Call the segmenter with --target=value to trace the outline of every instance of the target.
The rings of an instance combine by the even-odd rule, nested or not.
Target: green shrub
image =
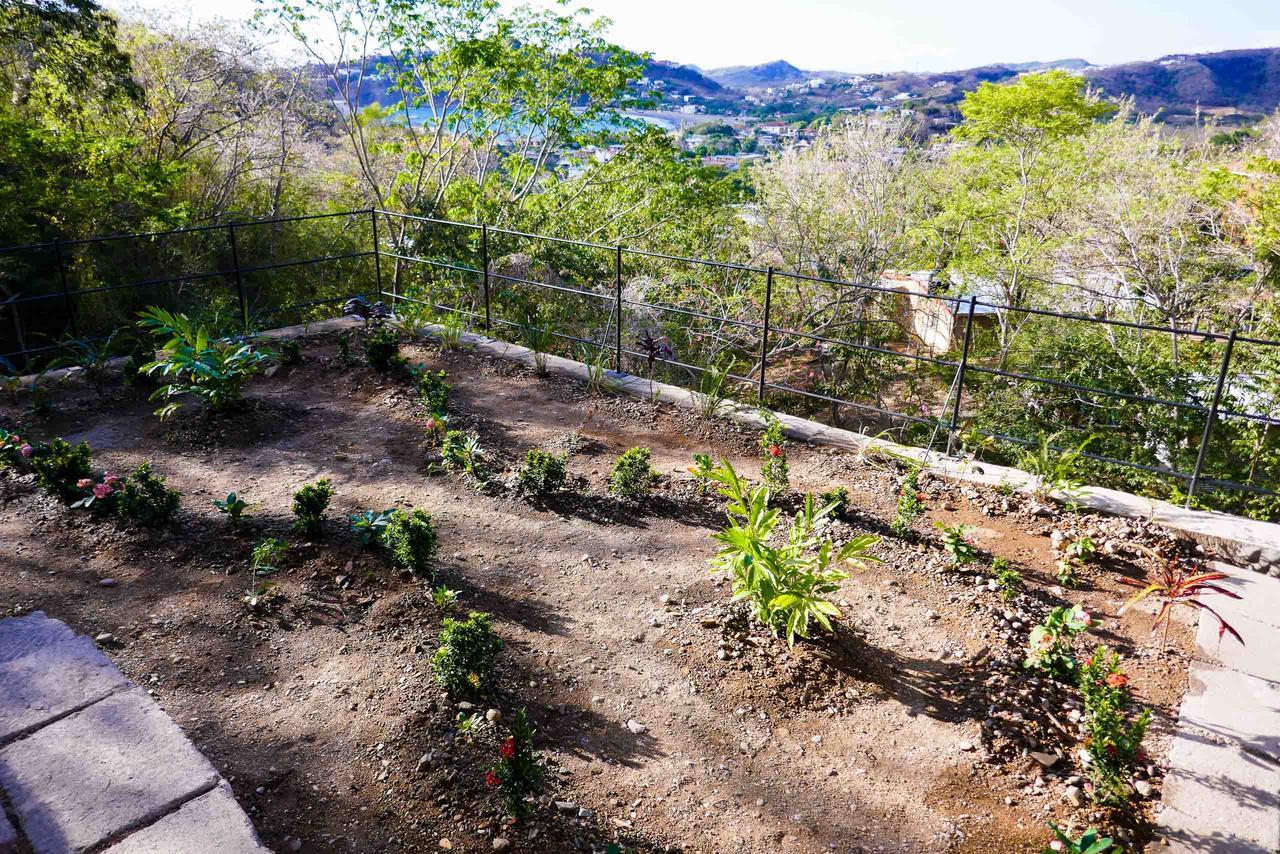
[[[625,501],[638,502],[649,496],[654,484],[659,476],[651,464],[651,453],[648,448],[634,447],[622,454],[616,462],[609,476],[609,491],[617,497]]]
[[[1085,744],[1091,758],[1085,771],[1094,784],[1093,798],[1100,803],[1121,804],[1132,794],[1131,777],[1137,764],[1142,742],[1151,720],[1151,712],[1147,708],[1135,714],[1126,676],[1120,668],[1120,656],[1104,645],[1099,645],[1092,656],[1080,666],[1078,684],[1084,703]]]
[[[1000,590],[1000,595],[1007,601],[1011,601],[1016,598],[1022,585],[1022,577],[1019,571],[1012,567],[1007,558],[997,557],[992,560],[992,572]]]
[[[480,480],[484,480],[485,474],[482,462],[484,454],[477,436],[468,434],[460,430],[447,430],[441,444],[441,457],[445,467],[456,471],[460,471]]]
[[[509,736],[501,742],[499,749],[499,759],[486,775],[486,784],[498,787],[511,814],[517,817],[524,817],[530,812],[531,803],[527,798],[536,792],[544,774],[543,764],[533,745],[534,731],[529,723],[526,710],[522,709],[514,715]]]
[[[145,462],[139,466],[125,479],[123,490],[118,501],[119,514],[122,518],[138,521],[150,527],[160,527],[169,522],[180,507],[180,493],[166,487],[164,477],[153,474],[150,462]]]
[[[309,534],[322,534],[324,522],[324,514],[334,493],[331,483],[328,479],[322,478],[314,484],[305,485],[293,494],[292,511],[296,517],[295,527]]]
[[[839,519],[848,519],[850,496],[847,488],[840,486],[822,493],[819,497],[818,503],[821,508],[831,507],[830,516]]]
[[[789,485],[789,465],[787,460],[785,436],[780,422],[769,413],[766,427],[761,436],[760,445],[763,454],[762,479],[773,496],[780,498],[786,495]]]
[[[920,489],[919,481],[920,471],[919,467],[913,467],[908,473],[899,490],[895,519],[891,524],[891,528],[896,535],[904,537],[910,533],[914,524],[924,513],[924,494]]]
[[[448,400],[451,389],[445,371],[432,372],[426,369],[415,369],[414,375],[419,401],[430,414],[442,415],[447,412]]]
[[[280,363],[284,366],[295,366],[301,363],[302,359],[301,347],[300,342],[295,339],[284,339],[279,342]]]
[[[503,646],[502,640],[492,631],[490,615],[472,610],[466,620],[443,619],[439,646],[432,660],[433,670],[437,681],[448,693],[455,696],[471,694],[479,691],[491,681],[497,658]]]
[[[359,535],[364,546],[380,544],[385,530],[395,511],[391,509],[379,512],[369,511],[351,515],[352,527]]]
[[[544,497],[560,490],[564,485],[566,478],[566,463],[565,458],[537,449],[531,449],[526,454],[517,474],[516,480],[517,488],[523,493],[538,497]]]
[[[393,511],[382,533],[382,542],[396,564],[417,574],[427,574],[438,547],[437,533],[430,514],[422,510],[407,511],[398,509]]]
[[[1074,681],[1076,666],[1073,646],[1074,638],[1092,625],[1092,616],[1078,604],[1071,608],[1060,606],[1053,609],[1042,624],[1033,628],[1029,636],[1027,657],[1023,666],[1044,673],[1062,681]]]
[[[710,455],[703,453],[693,453],[694,465],[688,469],[693,474],[696,486],[696,492],[699,497],[705,497],[710,483],[710,474],[716,468]]]
[[[381,327],[372,330],[364,337],[363,346],[366,359],[370,367],[379,372],[389,372],[407,364],[407,360],[399,355],[400,337],[393,329]]]
[[[90,445],[83,441],[73,447],[62,438],[55,438],[49,444],[35,447],[31,461],[31,465],[36,475],[37,484],[49,494],[68,504],[81,497],[77,482],[92,477]]]

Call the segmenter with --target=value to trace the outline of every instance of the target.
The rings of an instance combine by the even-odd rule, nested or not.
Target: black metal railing
[[[1248,420],[1267,429],[1280,426],[1276,401],[1270,401],[1267,412],[1243,411],[1223,406],[1237,346],[1280,347],[1280,342],[1238,334],[1174,327],[989,302],[976,297],[916,292],[734,263],[670,255],[646,250],[370,209],[29,244],[0,248],[0,282],[20,280],[10,259],[30,258],[39,253],[53,256],[52,286],[32,294],[10,286],[7,299],[0,295],[0,312],[8,313],[17,346],[0,355],[19,364],[60,348],[59,338],[102,339],[109,330],[84,328],[78,308],[90,297],[114,292],[174,288],[220,279],[228,283],[220,296],[234,298],[238,331],[249,334],[256,318],[319,310],[361,294],[390,300],[394,309],[403,304],[459,314],[491,333],[495,328],[516,329],[526,325],[495,314],[495,282],[593,301],[604,310],[602,330],[589,337],[561,329],[544,330],[559,340],[612,351],[613,369],[621,373],[626,357],[702,374],[710,367],[624,347],[626,309],[663,312],[691,323],[704,321],[757,337],[756,355],[747,374],[730,373],[728,379],[754,389],[756,399],[763,403],[770,392],[792,395],[906,425],[932,426],[947,433],[947,454],[952,453],[962,425],[964,396],[976,376],[1039,384],[1085,396],[1160,407],[1205,418],[1193,467],[1189,472],[1157,459],[1154,464],[1086,452],[1084,458],[1185,482],[1188,503],[1196,490],[1212,487],[1276,496],[1270,486],[1205,477],[1206,452],[1213,440],[1215,427],[1225,418]],[[1207,404],[1197,399],[1176,399],[1088,385],[974,360],[975,311],[979,308],[1015,316],[1174,336],[1201,343],[1222,342],[1223,351]],[[853,341],[820,331],[793,329],[776,323],[772,312],[779,280],[825,285],[868,295],[904,296],[948,307],[945,317],[964,320],[957,358],[900,350],[865,340]],[[802,340],[897,359],[951,373],[950,389],[938,414],[896,411],[888,403],[851,400],[778,379],[771,361],[774,340]],[[692,308],[628,299],[624,289],[627,258],[764,277],[763,301],[757,320]],[[69,255],[100,244],[149,244],[181,236],[203,238],[220,234],[226,239],[221,247],[203,247],[213,268],[154,274],[142,278],[72,287],[76,274]],[[494,263],[494,239],[543,241],[564,247],[608,253],[612,281],[592,290],[498,271]],[[348,245],[345,250],[304,257],[244,263],[242,237],[266,228],[319,219],[344,220],[338,230]],[[324,296],[308,282],[295,295],[313,297],[270,306],[245,282],[249,276],[366,258],[373,262],[367,283],[353,282],[349,271],[343,274],[345,285]],[[465,307],[403,288],[406,271],[419,265],[472,279],[480,288],[477,300]],[[470,265],[457,258],[424,258],[412,250],[421,242],[393,224],[462,231],[467,246],[476,245],[478,264]],[[31,347],[22,332],[34,310],[42,320],[37,326],[56,343]],[[992,430],[983,435],[1024,447],[1039,444],[1027,438]],[[391,275],[383,270],[384,259],[395,265]],[[184,294],[166,294],[180,305]]]

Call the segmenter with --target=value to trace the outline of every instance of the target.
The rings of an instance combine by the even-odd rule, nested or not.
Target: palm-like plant
[[[803,509],[797,513],[785,544],[777,548],[769,543],[779,520],[780,510],[769,508],[769,490],[764,486],[752,489],[746,479],[739,476],[726,460],[708,476],[721,485],[720,491],[728,500],[729,525],[712,537],[722,545],[712,565],[731,574],[734,600],[749,599],[756,617],[776,635],[785,633],[788,644],[793,646],[797,638],[809,638],[813,622],[828,632],[833,630],[832,620],[843,616],[829,598],[849,575],[842,563],[859,567],[876,558],[868,552],[880,539],[872,534],[856,537],[837,550],[831,540],[815,535],[821,521],[836,509],[835,502],[818,510],[811,495],[806,496]]]
[[[181,405],[173,399],[184,394],[191,394],[201,399],[213,411],[223,411],[235,407],[243,398],[243,385],[275,356],[270,351],[257,349],[246,343],[211,337],[206,329],[195,324],[184,314],[173,313],[154,306],[141,313],[138,325],[159,338],[169,337],[161,346],[158,358],[139,369],[141,374],[164,377],[168,382],[153,392],[150,399],[167,401],[156,413],[162,418],[170,417]]]
[[[1162,602],[1153,627],[1153,632],[1164,624],[1162,648],[1166,645],[1172,609],[1179,605],[1184,605],[1205,611],[1217,619],[1219,639],[1228,632],[1243,645],[1243,637],[1217,611],[1200,600],[1200,595],[1216,593],[1235,599],[1242,599],[1240,595],[1216,583],[1229,577],[1225,573],[1214,571],[1190,571],[1178,556],[1165,556],[1154,550],[1142,547],[1151,559],[1147,582],[1121,578],[1122,582],[1141,589],[1122,606],[1119,613],[1123,613],[1128,607],[1153,596]]]

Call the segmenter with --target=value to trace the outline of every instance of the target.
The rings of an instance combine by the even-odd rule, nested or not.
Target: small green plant
[[[409,511],[398,509],[392,512],[382,533],[382,544],[386,548],[395,564],[418,575],[427,575],[438,548],[438,535],[429,513],[419,509]]]
[[[351,516],[352,528],[359,535],[362,545],[368,546],[381,544],[384,532],[394,513],[393,508],[382,512],[366,511]]]
[[[830,633],[833,619],[842,617],[840,610],[829,600],[849,574],[840,564],[860,567],[877,559],[869,552],[880,540],[874,535],[858,536],[837,550],[830,539],[815,536],[821,520],[833,510],[831,504],[819,511],[811,495],[806,495],[803,507],[796,515],[784,546],[770,545],[781,511],[769,508],[769,489],[765,486],[752,489],[748,481],[737,474],[726,459],[710,475],[727,501],[728,526],[711,536],[722,546],[712,562],[716,570],[730,572],[734,600],[747,599],[757,619],[776,635],[784,635],[792,647],[797,638],[809,638],[814,623]]]
[[[1019,467],[1035,477],[1032,493],[1041,502],[1048,502],[1055,492],[1063,496],[1070,509],[1074,509],[1083,493],[1084,485],[1078,477],[1079,464],[1088,446],[1095,440],[1095,436],[1088,437],[1076,448],[1060,452],[1051,447],[1057,436],[1042,435],[1039,446],[1033,451],[1022,452],[1019,459]]]
[[[1060,606],[1053,609],[1042,623],[1031,630],[1028,643],[1028,655],[1024,662],[1025,667],[1047,674],[1061,681],[1072,681],[1077,667],[1072,644],[1076,636],[1094,624],[1091,615],[1078,604],[1071,608]]]
[[[118,500],[118,509],[122,518],[138,521],[150,527],[160,527],[168,523],[178,511],[181,498],[179,492],[166,486],[164,477],[153,474],[150,462],[143,462],[124,481],[123,490]]]
[[[424,368],[414,368],[413,375],[419,402],[428,412],[434,415],[443,415],[447,412],[449,395],[452,388],[447,380],[447,375],[443,370],[434,372]]]
[[[459,712],[455,718],[459,735],[467,736],[469,741],[471,736],[483,729],[486,722],[484,717],[480,714],[476,712],[467,713]]]
[[[609,351],[602,347],[597,347],[593,350],[585,345],[580,345],[582,361],[587,366],[587,386],[590,393],[602,397],[610,387],[607,375],[607,368]]]
[[[1079,580],[1077,571],[1079,567],[1092,561],[1096,554],[1096,549],[1091,539],[1085,536],[1068,544],[1057,562],[1057,579],[1062,586],[1072,588],[1078,586]]]
[[[912,531],[914,523],[925,513],[925,496],[920,488],[919,479],[921,471],[917,465],[908,470],[899,491],[895,518],[890,527],[897,536],[905,537]]]
[[[441,444],[441,455],[444,466],[449,469],[461,472],[481,481],[485,480],[485,471],[483,465],[484,452],[480,444],[478,436],[458,430],[447,430]]]
[[[787,459],[785,437],[781,423],[770,413],[766,413],[767,425],[761,436],[760,445],[763,455],[762,478],[771,495],[778,497],[785,496],[789,486],[789,465]]]
[[[205,328],[197,326],[184,314],[170,312],[154,306],[141,313],[138,325],[164,341],[156,359],[140,368],[145,375],[162,377],[168,382],[154,391],[150,399],[166,401],[155,413],[163,419],[170,416],[182,405],[174,399],[186,393],[197,397],[212,411],[223,412],[238,406],[243,399],[243,388],[247,381],[275,357],[271,351],[254,347],[246,343],[213,338]]]
[[[462,314],[456,311],[449,311],[439,320],[437,333],[442,349],[447,350],[457,350],[461,344],[462,337],[466,329],[466,319]]]
[[[444,438],[449,431],[448,425],[450,420],[448,414],[432,413],[427,416],[424,426],[427,432],[428,441],[435,444],[442,444]]]
[[[1141,744],[1151,720],[1151,712],[1147,708],[1135,714],[1126,676],[1121,669],[1119,655],[1104,645],[1099,645],[1091,657],[1080,666],[1078,683],[1084,704],[1085,746],[1090,756],[1085,771],[1094,784],[1093,797],[1098,803],[1121,804],[1129,798],[1133,790],[1129,781],[1142,755]]]
[[[1079,837],[1074,837],[1069,835],[1056,825],[1051,822],[1049,826],[1055,834],[1055,840],[1042,850],[1042,854],[1111,854],[1116,848],[1112,839],[1100,836],[1099,832],[1095,829],[1091,828]]]
[[[696,452],[693,456],[694,465],[688,469],[693,474],[696,486],[696,492],[699,497],[704,497],[707,493],[711,482],[710,475],[715,468],[715,463],[710,455]]]
[[[500,743],[498,760],[485,776],[485,785],[498,788],[504,798],[509,812],[518,818],[526,817],[532,809],[531,797],[537,790],[544,774],[543,764],[534,747],[534,731],[529,723],[526,710],[522,709],[514,715],[509,736]]]
[[[295,516],[295,527],[308,534],[317,535],[322,533],[324,528],[324,514],[334,494],[331,482],[325,477],[315,483],[305,485],[293,494],[292,511]]]
[[[213,504],[219,511],[227,516],[233,530],[239,528],[242,517],[249,506],[247,502],[235,492],[231,492],[222,500],[214,499]]]
[[[68,504],[82,497],[77,483],[92,476],[90,446],[82,441],[74,447],[61,438],[55,438],[46,445],[35,446],[30,459],[37,483],[44,491]]]
[[[301,364],[302,360],[301,345],[297,339],[284,339],[279,342],[279,356],[280,364],[287,367],[291,367]]]
[[[659,475],[652,467],[650,449],[641,447],[633,447],[622,454],[615,463],[609,477],[609,492],[625,502],[637,503],[648,497]]]
[[[829,514],[832,518],[844,520],[848,518],[850,507],[850,495],[848,489],[842,486],[838,486],[819,494],[818,506],[825,508],[830,506]]]
[[[443,611],[452,611],[456,608],[458,601],[459,591],[451,589],[444,585],[439,585],[432,590],[432,599],[434,606]]]
[[[555,337],[550,328],[548,321],[542,317],[541,313],[536,310],[527,314],[524,321],[521,325],[521,332],[525,345],[533,352],[535,373],[539,376],[547,376],[547,358],[548,352],[555,342]]]
[[[256,544],[252,550],[250,560],[251,575],[256,578],[273,574],[279,571],[281,562],[289,548],[289,543],[276,538],[267,538]]]
[[[992,562],[992,572],[999,588],[1001,597],[1007,601],[1011,601],[1016,598],[1022,585],[1022,575],[1012,567],[1008,559],[1001,557],[995,557]]]
[[[517,472],[516,483],[518,490],[525,494],[539,498],[544,498],[562,489],[566,479],[566,461],[564,457],[536,449],[530,449],[526,454]]]
[[[367,363],[373,370],[383,373],[387,373],[407,365],[407,360],[399,354],[400,338],[396,331],[386,326],[379,326],[368,331],[363,340],[363,349]]]
[[[108,363],[118,352],[120,348],[116,346],[117,340],[125,330],[115,329],[104,341],[82,340],[68,340],[62,345],[65,355],[50,362],[47,368],[70,367],[78,368],[94,390],[100,397],[103,393],[106,381],[110,373]]]
[[[35,452],[35,447],[24,441],[20,434],[18,434],[0,427],[0,469],[10,468],[19,469],[26,468]]]
[[[503,642],[493,630],[490,615],[472,610],[464,621],[445,617],[440,635],[440,645],[432,659],[433,670],[437,681],[450,695],[457,696],[473,694],[480,691],[490,683]]]
[[[947,551],[950,557],[950,563],[952,567],[961,567],[974,561],[978,555],[977,547],[972,535],[972,529],[964,525],[949,525],[939,522],[935,522],[935,527],[940,531],[943,548]]]
[[[702,372],[699,378],[697,395],[695,399],[699,413],[705,418],[711,418],[717,415],[726,402],[727,398],[726,385],[730,375],[730,366],[717,366],[713,365]]]
[[[351,338],[349,332],[343,332],[337,338],[337,344],[339,360],[346,367],[350,367],[354,366],[356,362],[351,349]]]

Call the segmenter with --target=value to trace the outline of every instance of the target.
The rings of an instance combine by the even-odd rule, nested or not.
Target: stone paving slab
[[[130,683],[89,638],[75,635],[69,628],[38,611],[26,616],[0,621],[0,745],[127,687]]]
[[[104,842],[123,831],[154,821],[180,804],[213,788],[221,780],[214,768],[186,738],[184,734],[141,688],[134,688],[94,704],[0,750],[0,784],[8,794],[23,829],[37,854],[83,851]]]
[[[190,801],[174,812],[107,849],[102,854],[206,854],[211,851],[220,854],[254,854],[268,851],[259,844],[254,828],[236,801],[229,785],[223,781],[213,790]]]

